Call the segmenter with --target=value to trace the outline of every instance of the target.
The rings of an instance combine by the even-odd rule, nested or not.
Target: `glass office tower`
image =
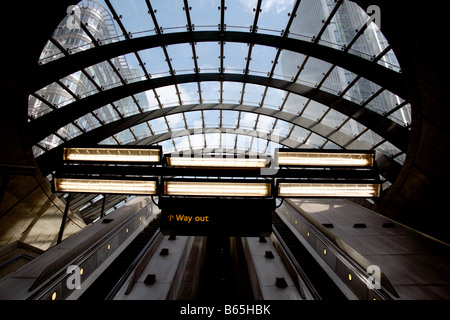
[[[29,118],[36,118],[75,101],[119,85],[122,85],[136,78],[137,71],[130,68],[124,55],[108,60],[72,74],[40,90],[29,98]],[[113,19],[108,10],[99,3],[90,0],[81,2],[76,6],[72,8],[73,15],[68,14],[56,29],[52,37],[45,46],[40,58],[40,63],[47,63],[61,57],[92,48],[99,41],[98,45],[110,43],[119,39]],[[46,150],[50,149],[85,132],[105,124],[111,121],[137,112],[139,103],[147,104],[145,95],[141,94],[133,97],[131,96],[112,103],[76,120],[72,123],[62,128],[56,133],[45,139],[39,144],[33,147],[34,155],[38,156]],[[84,28],[79,24],[84,23]]]

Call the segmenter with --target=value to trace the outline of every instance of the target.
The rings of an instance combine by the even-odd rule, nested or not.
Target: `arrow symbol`
[[[168,218],[170,222],[174,217],[173,215],[169,215]]]

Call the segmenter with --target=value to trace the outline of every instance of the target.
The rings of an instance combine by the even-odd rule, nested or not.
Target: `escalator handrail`
[[[158,228],[155,232],[151,238],[130,265],[110,292],[105,299],[106,300],[112,300],[119,290],[124,284],[125,282],[136,268],[140,261],[151,246],[160,233],[160,228]]]

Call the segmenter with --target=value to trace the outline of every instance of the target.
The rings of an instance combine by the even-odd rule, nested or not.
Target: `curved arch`
[[[318,89],[309,87],[302,84],[276,79],[252,75],[212,73],[204,74],[190,74],[149,79],[113,88],[79,100],[29,122],[29,128],[33,145],[37,143],[62,127],[87,114],[111,102],[119,100],[128,96],[149,90],[175,84],[195,82],[214,81],[246,82],[275,88],[303,96],[323,104],[352,118],[383,137],[405,153],[410,139],[408,129],[399,125],[387,118],[358,104]]]
[[[108,124],[92,130],[66,142],[40,156],[36,159],[43,174],[47,175],[55,168],[60,159],[61,154],[64,147],[73,146],[90,146],[95,145],[113,135],[129,128],[160,117],[181,113],[205,110],[228,110],[248,112],[263,115],[268,115],[280,120],[282,120],[306,129],[315,133],[327,139],[341,147],[353,139],[351,137],[324,125],[308,119],[285,112],[261,107],[241,105],[225,104],[201,104],[199,105],[186,105],[155,110],[117,120]],[[380,172],[391,181],[396,178],[402,166],[385,155],[379,154],[381,163]],[[286,144],[287,147],[296,148],[301,145],[294,140],[279,137],[280,144]],[[175,132],[166,132],[158,135],[158,141],[170,138]],[[359,149],[366,149],[368,146],[359,141],[355,141],[353,147]],[[258,136],[258,130],[248,130],[249,134]],[[212,132],[218,128],[202,129]],[[149,143],[157,143],[156,140],[149,139]],[[217,130],[226,130],[226,128],[220,128]],[[195,131],[195,129],[183,129],[188,130]],[[245,131],[245,129],[237,128]]]
[[[62,58],[40,66],[36,69],[35,80],[32,86],[32,91],[36,91],[57,80],[77,71],[118,56],[151,48],[176,44],[202,42],[214,42],[218,41],[248,43],[261,45],[284,49],[313,57],[341,67],[361,76],[383,87],[404,99],[406,95],[406,89],[402,74],[398,73],[371,61],[346,52],[303,40],[264,34],[230,31],[197,31],[193,32],[170,33],[129,39],[97,47]]]

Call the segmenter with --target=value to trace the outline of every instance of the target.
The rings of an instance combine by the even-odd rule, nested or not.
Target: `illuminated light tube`
[[[178,156],[172,157],[166,157],[168,166],[185,167],[206,167],[239,168],[262,168],[269,167],[270,163],[270,160],[265,158],[255,158],[213,157],[176,157]]]
[[[63,160],[68,161],[82,161],[105,162],[142,162],[146,163],[153,162],[160,162],[161,158],[161,149],[129,148],[64,148]]]
[[[157,195],[157,182],[152,180],[147,181],[143,180],[111,180],[89,179],[58,178],[57,178],[54,179],[55,192],[90,193],[119,194],[148,195]]]
[[[212,182],[200,181],[202,182],[194,181],[164,181],[164,189],[165,195],[174,196],[221,196],[228,197],[226,196],[235,197],[268,197],[271,193],[271,183],[256,183],[234,182]]]
[[[278,196],[281,197],[365,197],[370,198],[380,196],[380,184],[372,183],[309,183],[287,182],[278,182]]]
[[[372,167],[374,164],[374,153],[348,153],[330,152],[298,151],[279,151],[277,154],[278,165],[285,166],[347,166],[368,167]]]

